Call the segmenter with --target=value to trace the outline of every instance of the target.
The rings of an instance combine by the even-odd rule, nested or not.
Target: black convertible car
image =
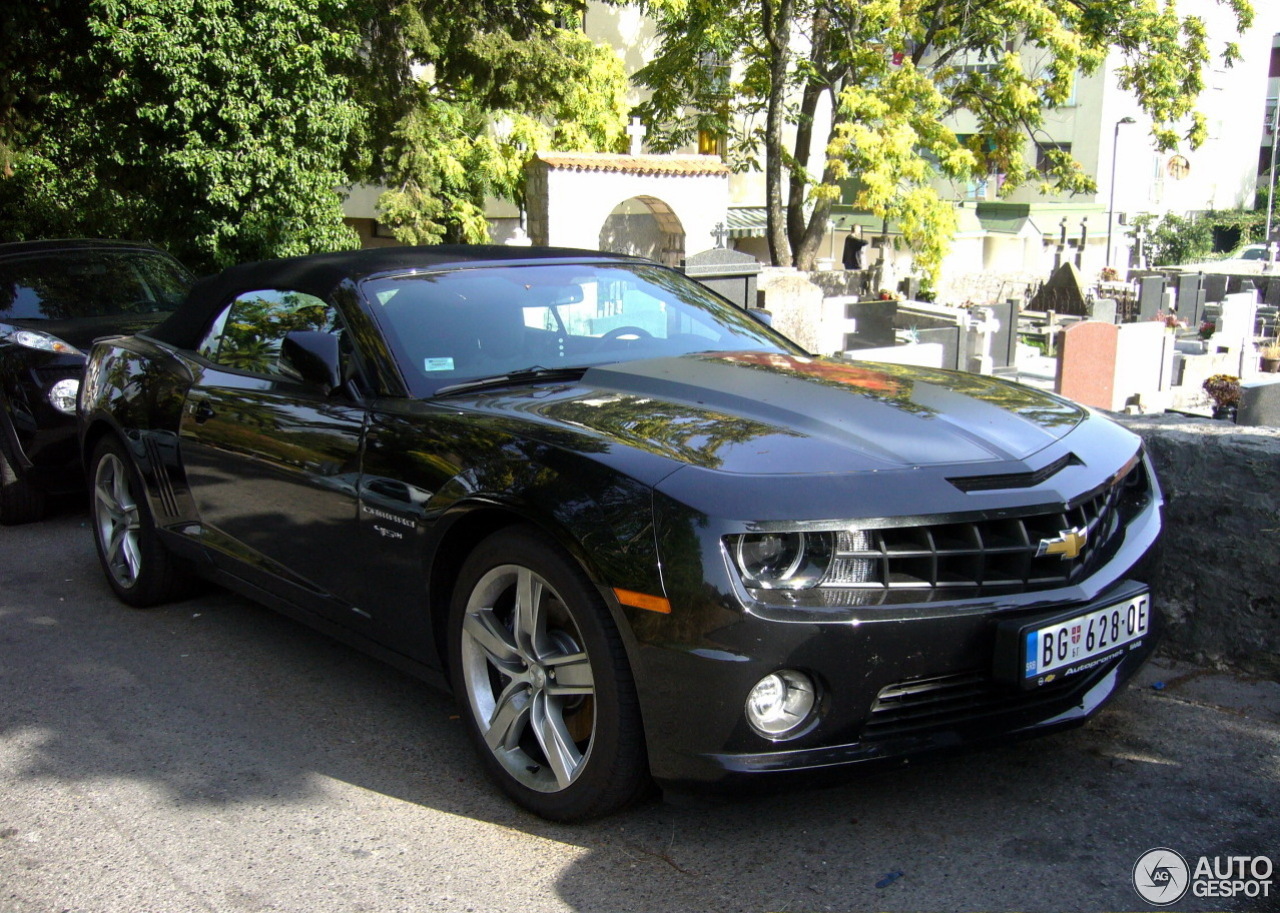
[[[140,607],[173,597],[193,571],[298,617],[454,689],[485,768],[513,799],[547,818],[572,820],[610,812],[636,798],[653,778],[668,788],[706,787],[836,769],[1069,726],[1090,716],[1150,655],[1161,624],[1146,586],[1162,520],[1162,497],[1139,440],[1110,421],[1055,396],[984,376],[816,358],[678,273],[642,260],[577,251],[445,247],[364,251],[245,265],[200,282],[173,316],[147,333],[96,344],[80,399],[82,448],[94,490],[93,525],[106,578],[122,600]]]
[[[35,521],[43,514],[47,495],[82,488],[84,481],[76,439],[76,400],[86,352],[95,337],[140,331],[166,317],[186,294],[193,280],[187,269],[167,254],[147,244],[99,240],[50,240],[0,244],[0,524]]]

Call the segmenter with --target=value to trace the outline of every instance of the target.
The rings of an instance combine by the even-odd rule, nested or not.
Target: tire
[[[638,799],[649,785],[642,727],[634,683],[620,637],[601,599],[577,563],[541,539],[531,527],[516,527],[498,532],[482,542],[464,562],[454,594],[449,621],[450,674],[459,708],[487,774],[517,803],[550,821],[581,821],[615,812]]]
[[[185,594],[189,583],[189,573],[159,540],[140,475],[126,449],[118,439],[108,436],[96,446],[90,465],[92,523],[99,559],[107,581],[119,599],[133,607],[148,607],[175,599]]]
[[[43,491],[33,486],[19,475],[16,468],[16,460],[11,454],[8,445],[0,433],[0,524],[13,525],[31,522],[41,519],[45,512],[45,495]]]

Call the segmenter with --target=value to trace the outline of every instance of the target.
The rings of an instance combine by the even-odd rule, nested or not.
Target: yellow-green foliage
[[[840,196],[839,181],[856,178],[858,207],[899,223],[920,267],[932,272],[940,264],[955,223],[950,205],[929,188],[940,178],[979,180],[999,172],[1004,194],[1032,181],[1045,193],[1093,192],[1094,182],[1065,150],[1045,149],[1046,171],[1035,168],[1035,141],[1044,139],[1045,112],[1069,102],[1078,75],[1096,73],[1111,52],[1120,54],[1120,82],[1154,121],[1153,136],[1163,148],[1203,141],[1205,121],[1193,107],[1203,86],[1202,70],[1216,52],[1229,64],[1240,55],[1234,43],[1212,49],[1203,23],[1166,0],[796,0],[764,4],[749,0],[649,0],[644,7],[658,21],[661,40],[658,56],[636,78],[653,92],[644,112],[655,124],[649,138],[660,147],[688,143],[697,129],[711,126],[734,132],[730,149],[735,168],[760,168],[770,146],[769,97],[777,91],[778,60],[785,58],[782,117],[795,128],[813,116],[804,96],[825,97],[835,110],[831,131],[812,147],[826,152],[823,171],[811,175],[800,165],[804,150],[777,150],[792,191],[804,194],[790,206],[830,207]],[[712,90],[705,59],[716,54],[735,77]],[[965,145],[943,123],[963,111],[977,126]],[[1249,0],[1217,0],[1233,11],[1241,31],[1253,21]],[[793,251],[811,241],[806,234],[821,230],[826,218],[809,218],[804,231],[788,231]],[[789,205],[777,193],[776,208]]]

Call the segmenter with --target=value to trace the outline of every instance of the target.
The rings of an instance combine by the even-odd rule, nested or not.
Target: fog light
[[[49,401],[54,408],[65,414],[75,416],[77,406],[77,399],[80,383],[78,379],[72,378],[60,380],[51,387],[47,395]]]
[[[756,731],[767,738],[778,739],[794,734],[807,723],[815,706],[815,689],[811,680],[801,673],[784,669],[764,677],[752,688],[747,698],[745,709],[748,721]]]

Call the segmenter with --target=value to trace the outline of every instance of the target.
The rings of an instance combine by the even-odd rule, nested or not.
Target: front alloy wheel
[[[602,602],[574,564],[525,530],[509,530],[488,539],[470,557],[462,569],[452,622],[452,669],[457,696],[487,770],[510,795],[532,811],[555,820],[576,820],[608,813],[634,800],[646,783],[638,709],[621,642]]]

